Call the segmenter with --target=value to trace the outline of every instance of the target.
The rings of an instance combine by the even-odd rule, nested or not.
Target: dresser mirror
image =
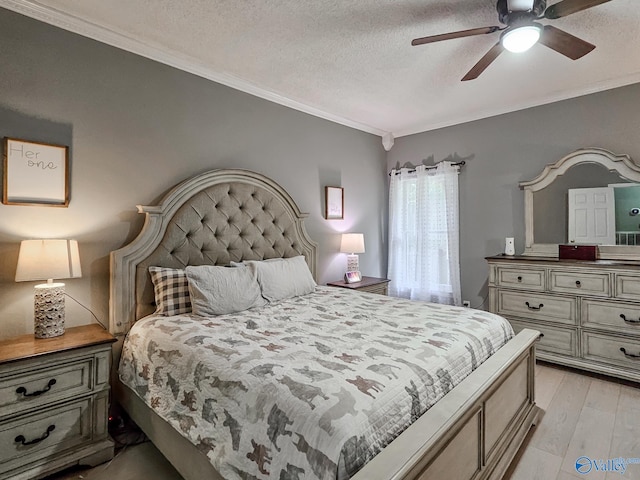
[[[640,168],[628,155],[617,155],[603,149],[592,148],[578,150],[549,165],[533,180],[519,183],[525,194],[525,248],[524,255],[550,257],[558,257],[558,244],[571,243],[598,243],[600,259],[640,259]]]

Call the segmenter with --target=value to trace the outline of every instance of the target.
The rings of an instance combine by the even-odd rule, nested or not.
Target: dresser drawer
[[[608,273],[584,273],[578,272],[556,271],[552,270],[550,273],[550,291],[561,293],[569,293],[579,295],[585,295],[610,296],[610,277]]]
[[[0,377],[0,418],[10,415],[14,415],[26,410],[56,401],[77,396],[91,391],[91,375],[93,363],[93,358],[84,358],[73,362],[65,363],[49,368],[37,368],[12,371]]]
[[[615,279],[616,290],[615,295],[616,298],[626,299],[640,301],[640,276],[620,274],[616,274]]]
[[[581,323],[583,327],[594,328],[629,334],[640,337],[640,305],[629,304],[621,302],[612,302],[590,299],[583,299],[581,310]]]
[[[530,290],[536,290],[543,291],[545,288],[545,269],[527,269],[503,267],[497,267],[496,274],[496,281],[499,286],[514,288],[524,288]]]
[[[90,399],[86,398],[41,411],[37,414],[25,416],[0,424],[0,474],[43,458],[50,458],[66,450],[91,439],[91,404]]]
[[[582,331],[582,342],[583,358],[598,361],[614,365],[623,366],[638,370],[640,367],[640,340],[635,340]]]
[[[549,290],[553,292],[564,293],[570,293],[576,295],[598,295],[608,297],[610,293],[609,282],[609,273],[592,273],[570,272],[551,270],[549,277]]]
[[[526,328],[537,330],[542,334],[536,346],[536,350],[573,356],[578,354],[577,343],[578,337],[576,328],[566,327],[568,328],[555,327],[534,322],[529,322],[518,320],[508,319],[516,334]]]
[[[526,319],[534,319],[550,321],[570,325],[576,324],[576,301],[574,298],[541,294],[498,290],[498,300],[497,313],[501,315],[522,317]]]

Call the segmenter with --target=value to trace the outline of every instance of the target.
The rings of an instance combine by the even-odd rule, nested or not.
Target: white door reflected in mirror
[[[568,239],[570,243],[609,245],[616,243],[616,229],[614,189],[610,187],[601,187],[597,188],[568,189]]]

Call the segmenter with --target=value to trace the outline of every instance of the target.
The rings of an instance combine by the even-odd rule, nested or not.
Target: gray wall
[[[183,179],[214,168],[245,168],[267,175],[283,186],[310,216],[305,224],[309,233],[319,244],[319,283],[341,278],[346,265],[346,255],[338,253],[340,231],[364,232],[367,252],[361,255],[361,269],[366,275],[381,276],[386,273],[386,157],[379,138],[283,107],[157,63],[0,9],[0,135],[65,145],[71,148],[71,202],[69,208],[55,208],[0,205],[0,338],[33,332],[33,285],[40,282],[14,283],[19,242],[26,238],[74,238],[79,241],[84,278],[65,281],[68,292],[93,310],[104,323],[108,317],[108,253],[130,242],[141,229],[143,218],[135,211],[135,204],[153,204],[164,192]],[[323,220],[324,185],[345,187],[345,221]],[[91,315],[67,299],[67,325],[92,323]]]
[[[388,169],[407,163],[418,164],[432,155],[436,161],[456,153],[461,157],[471,156],[460,174],[461,256],[461,267],[463,299],[469,299],[474,307],[480,305],[487,293],[488,270],[484,257],[504,252],[504,237],[515,237],[517,254],[524,250],[524,198],[517,182],[532,179],[539,174],[544,166],[579,148],[588,147],[601,147],[617,153],[625,153],[640,162],[640,143],[637,136],[640,131],[640,83],[630,86],[482,120],[397,139],[387,158]],[[480,92],[483,79],[474,81]],[[557,212],[553,209],[546,213],[553,217]]]

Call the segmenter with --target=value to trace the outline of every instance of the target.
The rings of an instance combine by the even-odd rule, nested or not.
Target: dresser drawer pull
[[[581,283],[578,279],[575,283],[577,288],[581,287]]]
[[[17,394],[21,394],[25,397],[29,397],[38,396],[49,391],[50,390],[52,386],[56,384],[56,379],[51,379],[47,384],[47,385],[44,389],[32,392],[33,393],[27,393],[26,387],[22,386],[17,388],[16,391]]]
[[[624,347],[621,347],[620,350],[626,357],[632,358],[637,359],[635,358],[640,358],[640,354],[636,355],[636,354],[627,353]]]
[[[518,282],[522,282],[523,279],[522,276],[518,276],[517,279]]]
[[[541,303],[538,307],[532,306],[531,306],[529,302],[525,302],[525,306],[526,305],[528,309],[538,311],[536,310],[540,310],[540,309],[545,306]]]
[[[624,321],[631,324],[640,324],[640,319],[636,320],[631,319],[627,319],[625,315],[624,314],[620,314],[620,318],[624,319],[622,320]]]
[[[538,340],[540,340],[545,336],[544,333],[539,333]]]
[[[55,425],[51,424],[53,425],[48,426],[46,431],[41,437],[28,441],[27,442],[23,435],[19,435],[13,440],[17,443],[21,443],[24,447],[25,446],[36,444],[44,440],[49,437],[50,433],[55,429]]]

